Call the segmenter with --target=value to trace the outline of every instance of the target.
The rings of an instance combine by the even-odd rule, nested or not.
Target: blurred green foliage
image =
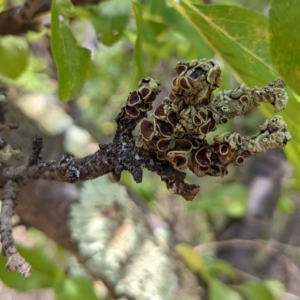
[[[20,253],[32,267],[32,273],[30,277],[26,278],[15,272],[8,272],[5,268],[6,258],[0,255],[0,280],[7,286],[20,291],[28,291],[36,289],[49,288],[53,288],[56,295],[56,300],[80,300],[84,299],[89,300],[100,300],[95,293],[91,280],[85,276],[79,275],[66,274],[64,269],[58,264],[52,263],[56,258],[45,249],[45,244],[41,244],[33,248],[26,248],[19,246],[18,249]]]

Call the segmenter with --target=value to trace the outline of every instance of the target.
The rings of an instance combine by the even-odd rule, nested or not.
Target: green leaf
[[[90,15],[91,20],[96,32],[101,34],[101,42],[106,45],[109,46],[116,42],[122,37],[128,21],[131,9],[129,0],[121,0],[123,1],[115,0],[104,2],[99,5],[88,8]]]
[[[208,5],[194,5],[186,0],[182,0],[179,4],[173,0],[168,0],[175,9],[181,14],[191,23],[198,33],[224,60],[233,70],[238,78],[249,86],[262,86],[267,84],[278,76],[277,72],[273,67],[270,55],[269,46],[268,18],[253,11],[237,7],[217,5],[212,6]],[[296,120],[300,117],[297,115],[300,110],[300,103],[296,100],[290,90],[287,90],[290,98],[289,103],[286,108],[281,114],[287,123],[290,131],[293,138],[285,149],[288,157],[294,165],[299,189],[300,175],[300,162],[298,158],[300,155],[300,147],[299,124]],[[274,114],[270,105],[261,105],[260,110],[269,118]]]
[[[180,34],[188,41],[187,45],[191,44],[190,45],[193,49],[198,57],[204,57],[209,58],[213,56],[214,54],[212,50],[204,40],[197,32],[191,24],[179,13],[173,8],[167,5],[165,1],[157,0],[153,0],[149,3],[151,3],[151,13],[161,17],[164,22],[175,32]]]
[[[59,98],[63,101],[70,100],[76,96],[81,90],[88,76],[91,69],[91,54],[88,49],[80,47],[77,43],[69,27],[65,21],[60,22],[59,18],[60,10],[64,13],[70,12],[70,8],[66,9],[69,5],[64,5],[63,8],[59,6],[61,2],[54,0],[52,3],[51,28],[51,46],[58,73],[59,89]],[[63,0],[62,4],[66,2],[70,0]]]
[[[273,295],[269,289],[265,284],[264,282],[249,282],[249,281],[239,286],[238,288],[247,298],[247,300],[255,300],[259,299],[270,300],[275,300],[274,296]]]
[[[270,24],[269,28],[270,32],[270,50],[273,62],[281,76],[283,77],[287,84],[295,90],[300,95],[300,88],[299,84],[300,78],[300,58],[299,54],[300,46],[299,47],[300,39],[300,24],[299,20],[300,10],[299,1],[295,0],[271,0],[270,19]]]
[[[84,277],[72,276],[73,277],[68,277],[57,285],[55,288],[56,300],[80,300],[84,299],[89,300],[99,300],[94,291],[93,286],[91,280],[88,279]]]
[[[195,272],[201,272],[203,268],[203,262],[201,256],[194,251],[193,247],[187,244],[180,244],[176,245],[175,249],[180,255],[189,268],[190,269]]]
[[[193,25],[196,30],[217,53],[219,53],[235,72],[237,76],[250,86],[266,84],[273,80],[276,75],[269,53],[268,38],[268,18],[256,12],[238,7],[217,5],[212,6],[206,5],[193,5],[186,0],[182,0],[179,4],[172,0],[168,1]]]
[[[293,212],[295,208],[295,204],[291,198],[287,195],[283,194],[285,195],[281,195],[277,203],[277,209],[278,209],[283,213],[284,213],[288,214]]]
[[[9,78],[15,79],[21,75],[21,74],[27,67],[29,59],[29,54],[28,45],[24,38],[10,36],[0,37],[0,74]]]
[[[229,287],[219,281],[215,280],[211,280],[210,284],[209,285],[209,299],[212,300],[222,300],[226,299],[235,300],[242,300],[242,299],[241,295]],[[266,300],[263,298],[256,298],[258,299],[262,299]]]
[[[51,259],[47,256],[42,248],[28,248],[17,247],[20,253],[32,267],[32,273],[30,277],[26,278],[15,272],[8,272],[5,267],[7,261],[7,257],[0,256],[0,278],[3,283],[8,286],[17,290],[26,291],[34,289],[47,288],[53,287],[63,276],[62,270],[55,265]]]
[[[234,217],[240,217],[244,215],[246,211],[247,207],[247,190],[245,186],[241,184],[237,183],[234,183],[225,185],[218,189],[212,191],[208,193],[199,199],[188,204],[188,208],[192,210],[203,210],[211,214],[218,214],[223,213],[229,216]]]
[[[281,297],[283,292],[285,292],[285,288],[283,284],[279,281],[277,280],[266,280],[265,279],[264,284],[269,290],[273,295],[274,299],[275,300],[279,299]]]
[[[135,44],[134,53],[135,70],[134,71],[133,81],[132,85],[136,85],[136,81],[137,81],[145,77],[144,62],[143,58],[142,43],[143,18],[142,16],[143,14],[141,4],[136,0],[131,0],[132,10],[133,8],[134,15],[136,22],[137,32],[137,36]]]
[[[226,261],[218,259],[214,259],[207,262],[205,262],[204,268],[207,273],[213,278],[217,278],[221,275],[226,275],[232,279],[236,279],[237,277],[237,275],[231,264]]]

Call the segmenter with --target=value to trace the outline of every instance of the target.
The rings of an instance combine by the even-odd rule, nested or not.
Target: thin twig
[[[18,191],[18,184],[14,181],[10,180],[5,183],[2,199],[2,206],[0,218],[1,222],[0,227],[2,250],[3,254],[9,258],[6,265],[7,270],[12,271],[17,271],[25,277],[29,277],[31,270],[31,266],[26,262],[24,258],[20,256],[14,244],[14,240],[12,236],[12,224],[11,220],[14,212],[14,207],[16,206]]]
[[[14,7],[0,13],[0,35],[19,35],[31,30],[36,31],[39,29],[39,22],[37,17],[51,9],[51,1],[35,0],[26,0],[24,4],[21,6]],[[97,4],[102,0],[73,0],[73,5],[86,5]]]

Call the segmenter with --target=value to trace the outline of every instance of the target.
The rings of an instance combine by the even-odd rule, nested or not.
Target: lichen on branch
[[[137,90],[130,93],[124,106],[116,118],[117,128],[114,138],[110,143],[99,145],[99,150],[93,154],[76,160],[71,154],[64,154],[61,159],[42,163],[42,155],[43,139],[35,137],[32,144],[32,152],[27,165],[9,166],[9,159],[17,159],[21,154],[0,137],[0,163],[5,164],[0,171],[0,186],[5,187],[2,198],[1,227],[1,236],[3,253],[8,256],[8,269],[20,271],[25,277],[29,275],[30,267],[18,254],[11,235],[11,221],[17,196],[18,184],[25,184],[30,180],[42,179],[73,183],[89,180],[110,173],[118,181],[123,170],[129,171],[137,183],[142,182],[143,168],[157,173],[166,184],[167,188],[188,200],[192,200],[199,191],[199,186],[184,182],[188,169],[198,177],[207,176],[224,176],[228,174],[227,168],[230,164],[241,166],[247,158],[277,147],[282,148],[291,138],[286,124],[281,116],[275,116],[259,127],[259,131],[253,136],[243,137],[238,133],[226,132],[214,137],[214,142],[210,145],[206,139],[207,134],[214,131],[218,125],[224,124],[230,119],[258,106],[262,102],[267,102],[274,106],[276,112],[281,111],[287,105],[287,95],[284,90],[284,81],[279,78],[262,88],[256,87],[251,89],[242,84],[234,90],[222,91],[214,95],[221,82],[221,70],[213,60],[194,60],[189,63],[178,63],[176,67],[177,75],[173,80],[171,92],[155,110],[149,114],[153,107],[153,103],[161,90],[159,81],[149,78],[142,79]],[[16,129],[14,124],[5,124],[6,100],[4,94],[0,91],[0,129]],[[134,135],[137,128],[140,134]]]
[[[199,177],[208,175],[213,176],[224,176],[228,174],[227,168],[231,164],[241,166],[247,158],[277,147],[283,148],[291,138],[286,125],[281,116],[276,116],[261,126],[257,134],[247,137],[241,137],[239,133],[225,133],[219,136],[215,136],[213,144],[209,145],[206,139],[207,134],[214,131],[217,125],[225,124],[229,119],[242,114],[257,106],[262,102],[267,102],[274,106],[276,112],[283,110],[287,103],[287,95],[284,90],[284,82],[280,77],[263,88],[256,87],[249,89],[243,84],[234,90],[222,91],[216,95],[212,93],[221,84],[221,71],[218,65],[212,60],[201,59],[203,60],[194,60],[189,63],[178,63],[176,67],[177,75],[173,80],[171,92],[150,116],[144,117],[139,124],[140,135],[135,138],[135,143],[138,148],[145,149],[155,154],[158,160],[170,162],[175,169],[181,171],[190,170]],[[125,110],[128,118],[137,118],[148,101],[144,99],[144,95],[149,95],[157,90],[158,82],[155,86],[155,80],[148,78],[147,82],[152,82],[151,86],[141,81],[139,90],[132,93],[126,103],[130,110]],[[194,195],[189,195],[188,199],[192,199]]]

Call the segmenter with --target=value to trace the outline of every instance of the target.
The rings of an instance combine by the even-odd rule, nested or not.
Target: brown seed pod
[[[200,166],[205,167],[209,166],[210,162],[211,162],[209,157],[207,155],[207,150],[209,150],[205,147],[206,148],[203,148],[197,151],[195,155],[195,160]]]
[[[183,139],[178,139],[174,141],[174,146],[172,150],[179,151],[190,152],[192,150],[193,146],[193,145],[189,140]]]
[[[142,100],[137,91],[132,91],[134,92],[131,92],[129,96],[127,101],[127,105],[133,107],[131,106],[135,106],[140,103],[141,103]]]
[[[211,146],[213,147],[211,148],[214,153],[219,153],[219,148],[220,144],[219,143],[215,143]]]
[[[235,136],[235,140],[237,145],[241,145],[242,143],[242,138],[240,134],[238,133],[236,133]]]
[[[165,120],[166,118],[165,112],[164,109],[164,103],[163,103],[159,105],[155,110],[153,114],[154,117],[159,120]]]
[[[158,129],[160,133],[163,137],[172,137],[174,133],[174,129],[173,126],[167,123],[162,121],[158,121],[157,124]]]
[[[177,63],[176,67],[176,71],[178,75],[186,71],[188,68],[186,64],[180,62],[178,63]]]
[[[192,88],[191,85],[188,80],[184,77],[182,77],[179,81],[180,87],[184,89],[185,90],[190,90]]]
[[[214,130],[215,128],[216,122],[214,118],[211,118],[210,121],[209,126],[209,130],[208,128],[209,132],[210,132]]]
[[[166,152],[157,151],[156,153],[158,160],[166,160]]]
[[[228,145],[224,144],[220,144],[219,147],[219,153],[222,155],[227,155],[229,151],[229,149]]]
[[[145,112],[150,110],[152,109],[152,105],[149,103],[142,102],[138,105],[138,109],[142,112]]]
[[[172,88],[176,88],[177,86],[177,79],[178,77],[177,76],[173,78],[172,83]]]
[[[155,92],[153,91],[151,91],[147,88],[142,88],[141,94],[144,101],[144,102],[148,103],[152,103],[155,100],[156,96]]]
[[[199,134],[205,135],[209,132],[210,126],[210,120],[207,121],[199,127],[198,132],[199,130]]]
[[[246,95],[242,95],[244,96],[240,97],[239,101],[241,102],[245,102],[249,101],[248,97]]]
[[[172,110],[170,110],[167,115],[167,120],[171,125],[175,127],[177,122],[177,117],[176,112],[175,112]]]
[[[148,120],[145,120],[145,119],[141,122],[140,127],[140,131],[144,140],[148,141],[152,140],[153,137],[155,133],[155,124]]]
[[[128,116],[135,119],[136,118],[138,118],[140,114],[140,112],[136,107],[132,107],[127,105],[125,108],[125,111]]]
[[[208,111],[205,109],[201,108],[198,112],[198,116],[204,121],[207,121],[208,117]]]
[[[222,175],[225,176],[227,176],[229,172],[228,171],[227,169],[223,169],[222,171]]]
[[[168,98],[172,101],[176,99],[176,97],[173,93],[169,93]]]
[[[199,115],[194,115],[192,120],[193,120],[194,125],[198,127],[199,126],[204,122],[197,116]]]
[[[210,102],[211,101],[207,98],[203,98],[201,101],[201,105],[205,105],[205,106],[209,104]]]
[[[235,161],[237,165],[242,166],[243,165],[245,160],[244,157],[240,156],[238,156]]]
[[[166,139],[165,138],[158,140],[157,144],[155,145],[157,145],[157,149],[162,152],[164,152],[168,150],[170,142],[170,139]]]
[[[186,168],[187,166],[187,164],[188,160],[186,156],[182,154],[179,154],[175,156],[173,161],[172,162],[175,168],[179,170],[182,170]]]
[[[223,117],[220,119],[221,123],[222,124],[226,124],[228,121],[229,120],[225,117]]]

